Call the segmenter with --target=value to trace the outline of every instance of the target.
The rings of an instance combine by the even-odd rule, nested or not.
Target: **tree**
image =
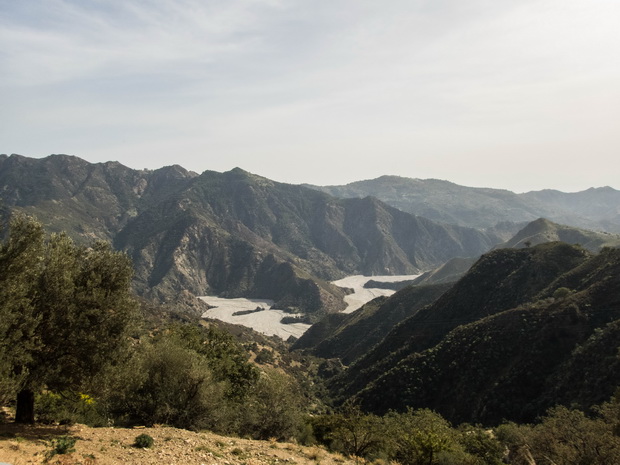
[[[112,379],[113,391],[108,394],[111,413],[116,417],[133,424],[145,424],[150,425],[161,423],[183,428],[198,429],[207,426],[213,427],[221,415],[220,410],[225,410],[225,382],[216,382],[206,359],[196,352],[185,347],[175,337],[165,337],[150,341],[143,341],[125,366],[116,372],[116,379]]]
[[[392,442],[393,455],[396,460],[405,465],[432,465],[438,463],[439,454],[453,449],[456,445],[456,433],[451,427],[448,421],[436,413],[428,409],[413,410],[409,409],[404,413],[397,413],[391,412],[387,417],[390,438]]]
[[[132,272],[131,262],[126,255],[112,250],[109,244],[97,241],[91,247],[77,246],[65,233],[53,234],[47,239],[40,223],[29,217],[21,216],[12,220],[8,239],[0,248],[0,272],[2,288],[0,315],[5,322],[0,329],[7,338],[0,349],[5,359],[4,369],[9,373],[17,393],[16,422],[34,423],[34,392],[44,387],[53,390],[67,390],[78,387],[83,380],[95,374],[122,352],[128,341],[127,333],[134,313],[135,303],[130,291]]]
[[[12,224],[12,233],[0,248],[0,401],[5,404],[25,378],[26,374],[23,368],[31,361],[31,353],[40,346],[35,334],[38,319],[35,314],[32,300],[36,291],[36,280],[41,266],[44,233],[41,225],[22,217],[17,217]]]
[[[615,464],[620,463],[620,439],[613,431],[613,423],[609,422],[610,417],[604,418],[589,417],[579,410],[571,409],[562,406],[558,406],[549,410],[541,423],[534,427],[534,436],[532,442],[532,452],[537,462],[542,463],[546,461],[553,463],[600,465]],[[612,411],[611,404],[606,404],[607,413]]]
[[[243,409],[242,422],[239,433],[244,436],[246,435],[256,439],[264,440],[274,438],[281,440],[289,440],[298,435],[301,430],[302,420],[301,410],[303,401],[299,387],[289,375],[279,372],[275,369],[266,369],[258,380]]]
[[[359,406],[352,401],[348,401],[343,406],[340,413],[333,416],[332,421],[334,424],[333,429],[330,435],[333,441],[332,446],[351,456],[362,457],[366,456],[376,449],[381,449],[384,435],[384,431],[382,419],[374,415],[363,413]]]

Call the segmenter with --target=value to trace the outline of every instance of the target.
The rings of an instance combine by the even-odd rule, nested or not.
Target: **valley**
[[[345,296],[344,300],[347,306],[341,313],[349,313],[353,312],[372,300],[379,297],[384,297],[392,295],[397,291],[388,289],[373,287],[365,287],[371,281],[386,283],[396,283],[413,280],[421,275],[417,274],[415,275],[400,275],[392,276],[388,275],[372,276],[365,276],[359,275],[351,276],[332,282],[336,286],[348,289],[353,289],[352,293]]]
[[[299,338],[311,325],[303,323],[293,323],[285,324],[281,322],[284,317],[299,317],[304,315],[296,314],[288,314],[281,310],[271,308],[274,304],[273,300],[236,298],[223,298],[211,296],[198,297],[212,308],[202,314],[202,318],[218,320],[251,328],[260,333],[270,336],[276,336],[286,341],[291,336]]]
[[[262,299],[227,298],[212,296],[201,296],[200,299],[213,308],[202,314],[202,318],[213,319],[248,327],[268,336],[277,336],[286,341],[291,336],[298,338],[302,336],[311,325],[304,323],[282,323],[283,317],[302,318],[303,314],[288,313],[273,308],[274,300]],[[415,279],[418,275],[407,275],[391,276],[387,275],[375,276],[354,275],[332,282],[333,285],[353,291],[344,297],[344,302],[348,305],[341,313],[351,313],[377,297],[393,295],[396,291],[388,289],[372,288],[364,287],[370,281],[396,283]]]

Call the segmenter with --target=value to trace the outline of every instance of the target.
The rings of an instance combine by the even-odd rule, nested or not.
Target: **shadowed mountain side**
[[[401,210],[438,221],[481,229],[491,228],[504,221],[503,234],[501,230],[496,231],[505,241],[516,232],[516,228],[506,230],[507,224],[529,222],[541,217],[549,218],[553,221],[582,228],[620,232],[620,192],[609,187],[589,189],[579,193],[566,193],[550,190],[518,194],[505,190],[498,189],[465,187],[446,181],[434,179],[414,179],[395,176],[383,176],[374,179],[355,182],[342,186],[309,186],[340,198],[373,196]]]
[[[340,358],[346,366],[365,353],[384,338],[396,324],[413,315],[421,308],[435,301],[449,288],[450,284],[443,285],[410,286],[396,293],[388,299],[384,297],[373,300],[354,312],[347,314],[326,316],[310,328],[293,346],[293,350],[302,349],[309,350],[313,355],[325,358]]]
[[[544,218],[541,218],[530,223],[507,242],[495,247],[498,248],[506,248],[511,247],[515,248],[535,245],[546,242],[559,241],[565,242],[571,244],[578,244],[593,252],[597,252],[603,247],[609,246],[614,247],[620,246],[620,235],[601,232],[596,232],[554,223]]]
[[[620,233],[620,191],[607,186],[605,187],[591,188],[580,192],[572,193],[566,193],[555,190],[548,189],[520,194],[523,199],[536,201],[544,204],[551,208],[555,208],[559,210],[570,212],[592,221],[596,221],[603,230],[611,232]]]
[[[465,275],[436,301],[394,327],[384,340],[358,360],[341,376],[330,381],[334,392],[346,396],[352,395],[364,388],[368,381],[379,377],[383,373],[411,354],[433,347],[455,328],[524,304],[535,298],[559,277],[586,261],[591,255],[582,248],[562,243],[548,243],[534,247],[522,249],[503,249],[490,252],[482,256]]]
[[[414,280],[412,284],[416,285],[437,284],[449,283],[454,282],[461,278],[479,258],[467,258],[457,257],[450,260],[441,266],[433,270],[424,273]]]
[[[408,407],[425,407],[433,409],[455,422],[463,421],[496,424],[505,419],[524,422],[533,420],[558,401],[568,405],[577,403],[585,409],[610,397],[620,381],[620,365],[617,359],[620,310],[620,249],[607,249],[571,271],[573,279],[579,278],[579,285],[568,294],[556,292],[561,280],[556,281],[530,302],[509,310],[460,326],[449,333],[436,346],[404,356],[379,378],[362,389],[357,395],[364,408],[377,412]],[[541,298],[552,293],[559,297]]]
[[[601,403],[611,396],[614,387],[620,386],[620,324],[620,320],[616,320],[606,326],[598,327],[587,341],[576,347],[568,360],[546,379],[544,393],[540,400],[543,405],[551,405],[555,402],[565,405],[577,405],[580,409],[587,410],[592,406]]]

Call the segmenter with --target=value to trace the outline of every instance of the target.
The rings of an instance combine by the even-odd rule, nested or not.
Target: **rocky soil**
[[[330,453],[319,447],[306,447],[295,444],[270,441],[257,441],[219,436],[208,432],[194,432],[168,427],[142,428],[92,428],[82,425],[66,426],[21,426],[7,423],[0,425],[0,462],[15,465],[37,464],[84,465],[131,465],[164,464],[190,465],[195,464],[214,465],[305,465],[321,463],[321,465],[348,465],[355,461]],[[69,454],[55,455],[46,461],[47,454],[53,449],[52,440],[66,435],[76,438],[75,451]],[[133,447],[135,437],[143,433],[150,435],[154,440],[153,446],[147,449]]]

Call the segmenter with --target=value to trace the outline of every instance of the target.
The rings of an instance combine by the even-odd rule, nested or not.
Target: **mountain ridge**
[[[489,425],[508,420],[529,423],[558,402],[568,406],[575,404],[586,410],[610,397],[620,381],[620,365],[617,361],[620,314],[620,248],[604,248],[595,255],[578,246],[556,242],[520,249],[500,249],[484,254],[468,273],[433,302],[419,309],[395,326],[380,343],[370,347],[347,368],[330,376],[328,381],[332,394],[341,399],[355,398],[365,410],[381,414],[393,409],[399,411],[409,408],[430,408],[454,422],[478,422]],[[415,301],[404,299],[401,291],[377,305],[390,305],[390,299],[398,298],[406,306],[413,308]]]
[[[136,268],[135,287],[141,294],[165,300],[185,290],[197,295],[217,294],[222,296],[275,298],[277,307],[313,312],[320,310],[337,311],[343,307],[342,290],[327,282],[351,274],[410,274],[434,267],[455,255],[476,256],[500,241],[497,237],[474,229],[442,224],[406,213],[370,197],[362,199],[341,199],[301,186],[279,183],[237,168],[224,173],[209,171],[198,174],[173,166],[153,170],[132,170],[117,162],[92,164],[73,156],[55,155],[41,159],[13,156],[0,159],[0,183],[5,207],[37,216],[52,231],[65,230],[78,241],[107,240],[131,256]],[[285,286],[274,285],[279,279]]]
[[[504,189],[467,187],[443,180],[410,178],[386,175],[373,179],[360,181],[338,186],[319,186],[307,184],[307,186],[342,198],[372,195],[385,202],[402,210],[438,221],[483,229],[494,227],[497,223],[506,222],[520,223],[529,222],[541,217],[547,218],[552,221],[582,228],[620,233],[620,192],[608,186],[597,188],[593,187],[577,193],[567,193],[549,189],[518,194]]]

